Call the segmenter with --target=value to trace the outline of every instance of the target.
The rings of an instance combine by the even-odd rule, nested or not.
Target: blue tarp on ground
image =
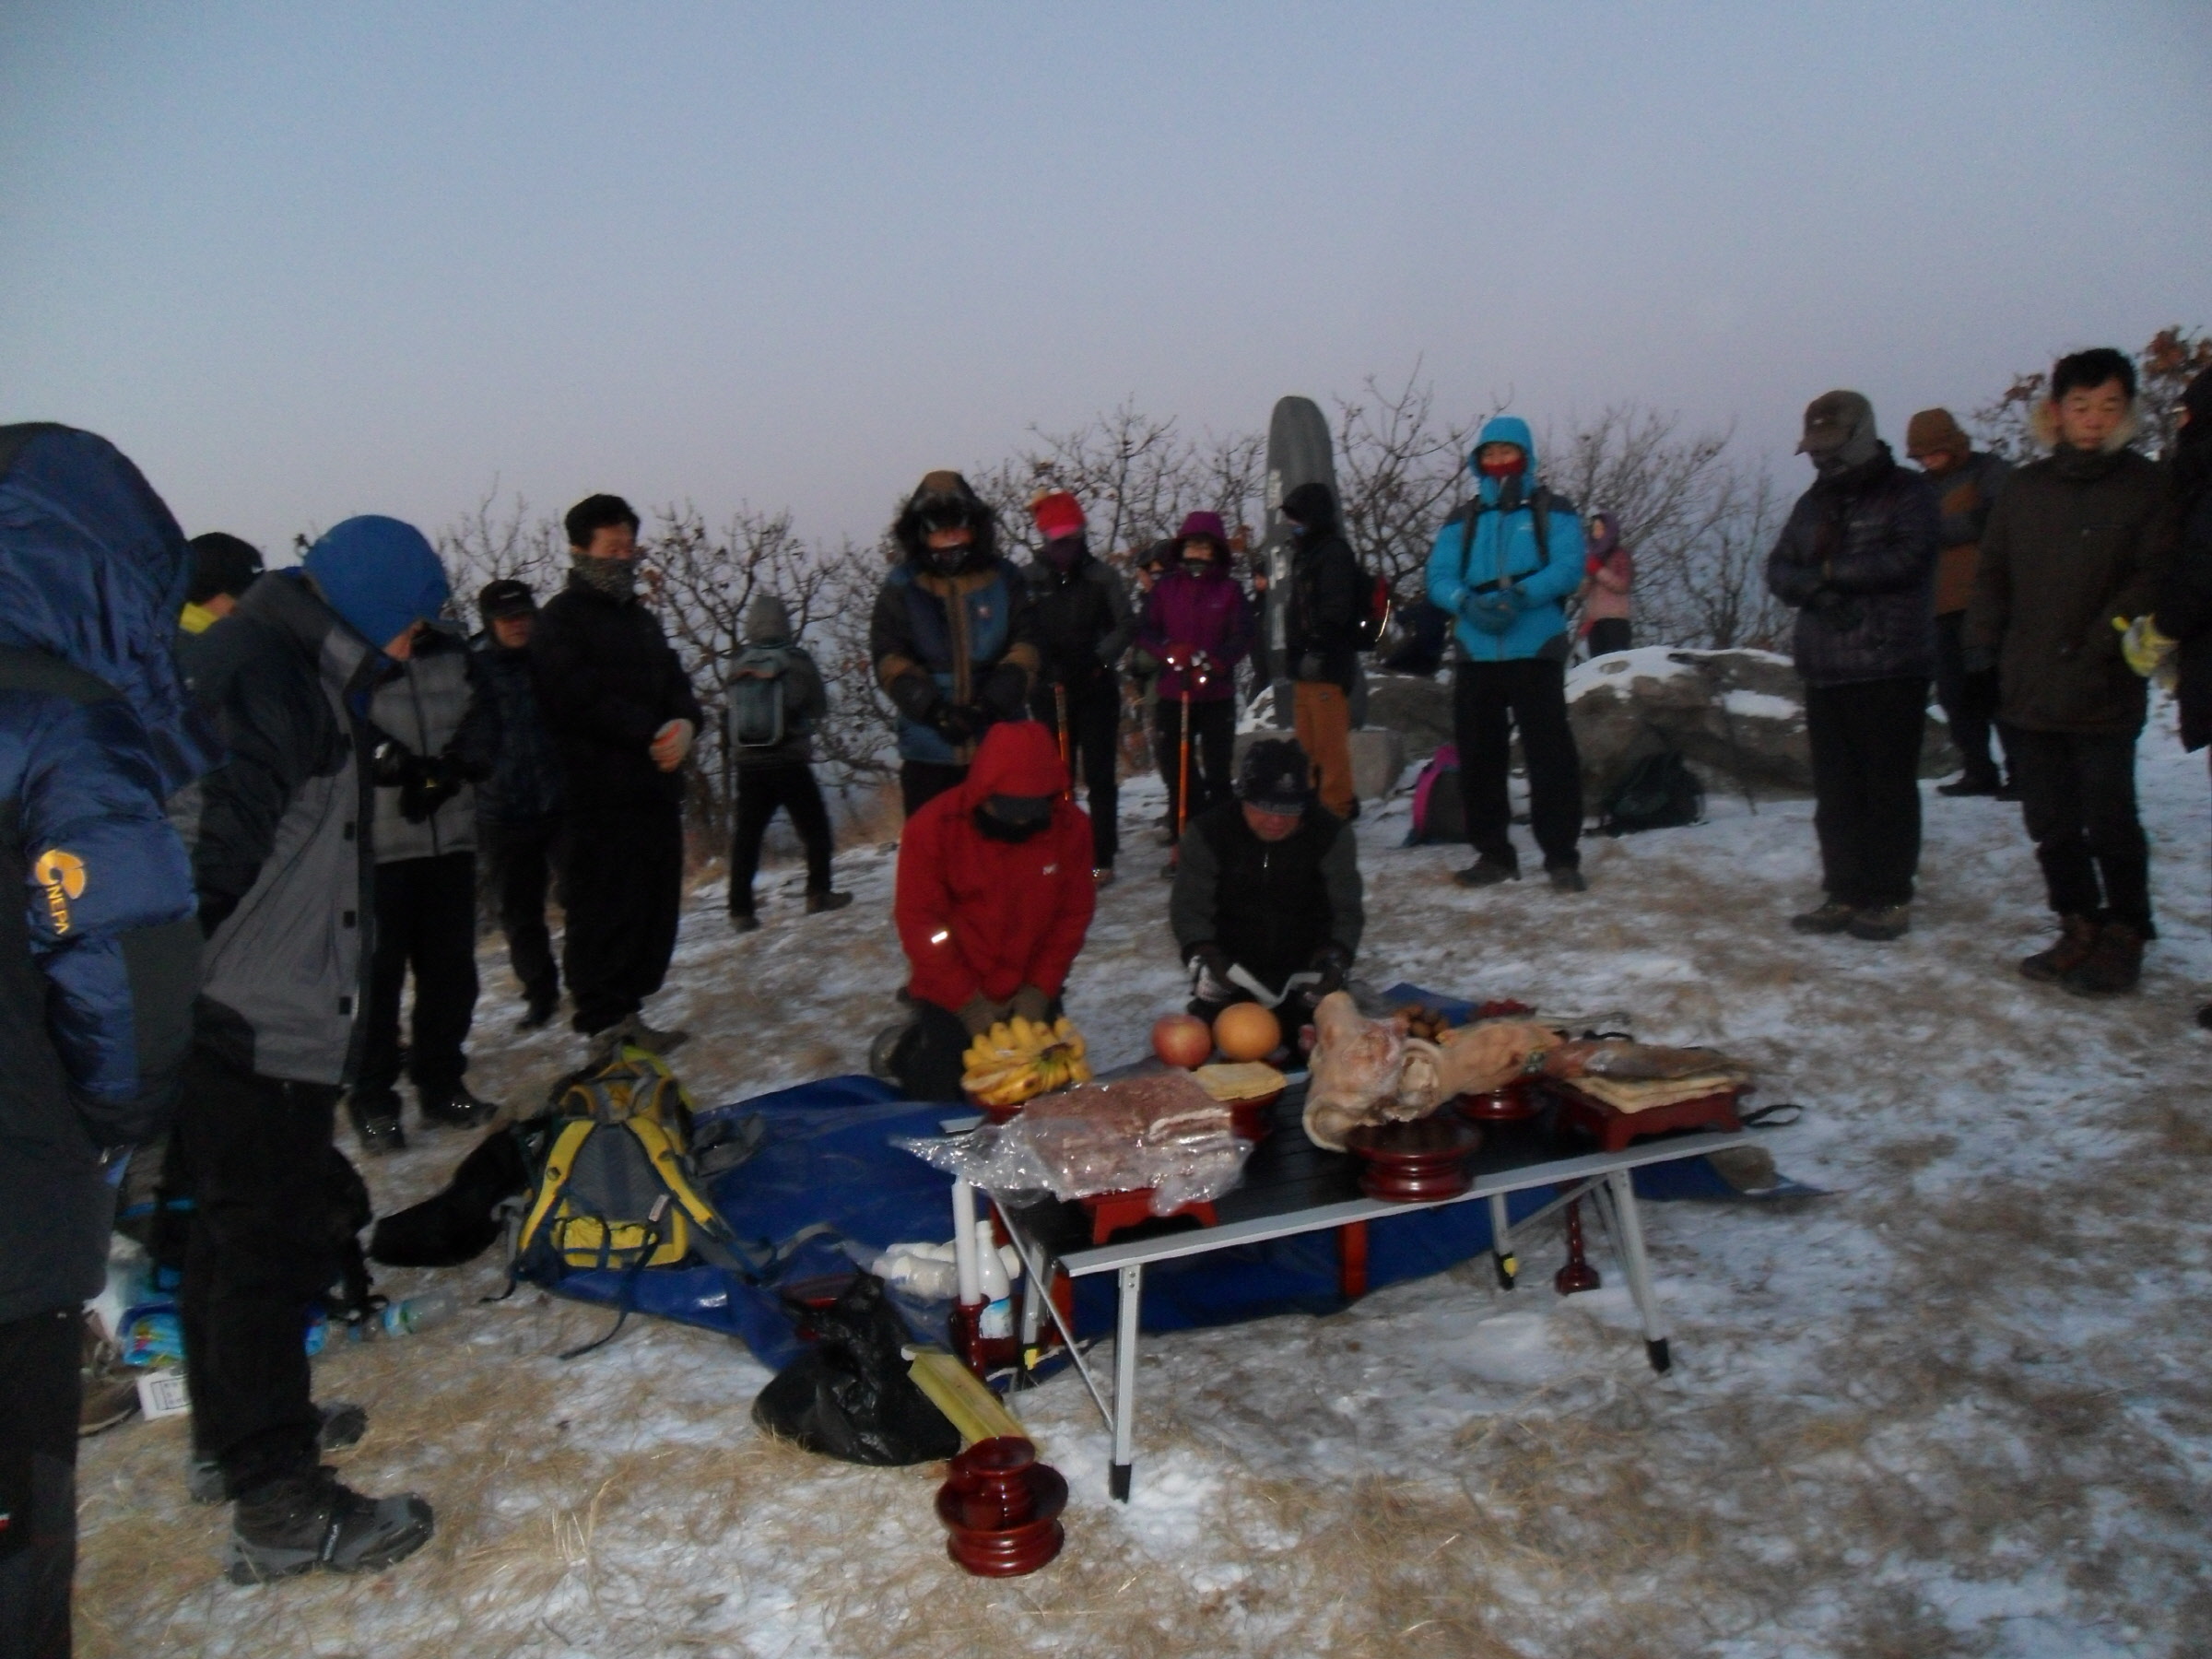
[[[841,1271],[897,1241],[943,1240],[950,1230],[949,1178],[888,1144],[893,1136],[936,1135],[945,1120],[968,1109],[902,1101],[884,1082],[855,1075],[805,1084],[701,1113],[701,1121],[759,1113],[767,1130],[757,1155],[711,1185],[712,1195],[740,1238],[756,1246],[778,1246],[814,1224],[828,1223],[838,1235],[806,1240],[772,1276],[781,1283]],[[1340,1310],[1335,1235],[1326,1231],[1152,1265],[1147,1270],[1143,1324],[1149,1332],[1218,1325],[1294,1311],[1320,1313]],[[798,1344],[776,1290],[701,1265],[637,1273],[631,1282],[632,1305],[640,1312],[734,1335],[768,1366],[779,1369],[797,1355]],[[1369,1284],[1371,1288],[1436,1273],[1490,1249],[1487,1205],[1466,1203],[1370,1223]],[[1739,1197],[1701,1157],[1648,1167],[1634,1173],[1638,1196],[1659,1199]],[[1077,1325],[1081,1335],[1103,1334],[1112,1327],[1114,1288],[1109,1276],[1097,1276],[1077,1284]],[[560,1294],[612,1307],[623,1292],[626,1275],[588,1270],[570,1274],[556,1287]],[[1511,1199],[1515,1219],[1550,1201],[1551,1189],[1536,1189]]]

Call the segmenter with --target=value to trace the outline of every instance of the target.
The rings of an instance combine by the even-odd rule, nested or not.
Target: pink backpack
[[[1418,775],[1413,796],[1410,828],[1405,846],[1465,841],[1464,801],[1459,787],[1459,763],[1455,745],[1447,743],[1438,747]]]

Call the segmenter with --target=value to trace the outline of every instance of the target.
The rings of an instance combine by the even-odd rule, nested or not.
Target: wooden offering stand
[[[1466,1191],[1472,1182],[1465,1165],[1482,1139],[1480,1130],[1452,1116],[1441,1113],[1411,1122],[1360,1126],[1346,1135],[1346,1148],[1360,1159],[1359,1188],[1370,1197],[1388,1201],[1424,1201],[1454,1196]]]
[[[1539,1109],[1536,1079],[1522,1077],[1484,1093],[1459,1096],[1456,1105],[1460,1115],[1475,1124],[1524,1122],[1535,1118]]]
[[[1037,1571],[1057,1556],[1065,1539],[1059,1518],[1067,1501],[1066,1481],[1056,1470],[1037,1461],[1034,1445],[1026,1439],[1008,1436],[979,1441],[954,1457],[935,1500],[936,1515],[948,1533],[947,1556],[971,1574],[993,1577],[1017,1576]]]
[[[1746,1088],[1736,1085],[1706,1096],[1630,1112],[1622,1111],[1560,1080],[1547,1080],[1546,1088],[1559,1103],[1561,1119],[1567,1124],[1589,1136],[1602,1152],[1624,1151],[1635,1139],[1681,1130],[1736,1131],[1742,1128],[1738,1107]]]
[[[1152,1220],[1182,1217],[1194,1217],[1204,1228],[1218,1224],[1214,1204],[1202,1200],[1182,1206],[1161,1218],[1151,1209],[1152,1188],[1085,1195],[1077,1200],[1092,1219],[1091,1241],[1094,1246],[1105,1244],[1118,1231]]]
[[[1568,1259],[1554,1277],[1555,1291],[1563,1296],[1597,1289],[1602,1287],[1602,1278],[1597,1269],[1589,1263],[1584,1253],[1584,1238],[1578,1198],[1569,1201],[1565,1212]]]

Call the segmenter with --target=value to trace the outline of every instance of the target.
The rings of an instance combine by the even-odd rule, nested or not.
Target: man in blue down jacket
[[[1770,591],[1799,610],[1794,633],[1794,663],[1803,680],[1826,901],[1791,922],[1799,932],[1890,941],[1907,933],[1922,834],[1917,770],[1935,653],[1934,583],[1941,520],[1936,492],[1924,476],[1900,467],[1877,433],[1873,409],[1863,394],[1840,389],[1808,405],[1799,450],[1812,460],[1818,479],[1796,503],[1767,563]]]
[[[335,1277],[326,1172],[337,1099],[359,1067],[374,906],[368,700],[447,600],[446,575],[421,533],[390,517],[343,521],[308,549],[302,568],[265,573],[218,629],[194,686],[229,754],[202,784],[191,844],[205,948],[202,984],[171,1155],[194,1202],[180,1298],[196,1449],[219,1465],[234,1507],[229,1573],[243,1583],[312,1570],[379,1571],[417,1549],[432,1533],[430,1506],[410,1494],[375,1500],[351,1491],[318,1462],[320,1430],[302,1339],[311,1306]]]
[[[169,645],[192,562],[180,529],[135,468],[102,439],[57,425],[0,427],[0,867],[17,900],[0,907],[0,1654],[65,1655],[70,1650],[69,1592],[74,1561],[80,1305],[102,1288],[120,1154],[162,1131],[186,1051],[199,945],[189,865],[163,802],[209,764],[213,747],[194,726]]]
[[[1455,620],[1454,724],[1467,834],[1478,860],[1453,878],[1463,886],[1482,887],[1519,877],[1518,856],[1511,841],[1508,777],[1512,727],[1519,727],[1529,781],[1531,827],[1555,889],[1583,891],[1578,846],[1583,817],[1580,761],[1567,716],[1564,684],[1569,641],[1561,601],[1577,589],[1583,576],[1583,535],[1572,504],[1540,486],[1532,435],[1522,418],[1503,414],[1485,423],[1467,464],[1478,485],[1477,498],[1449,517],[1437,535],[1426,572],[1429,598]]]

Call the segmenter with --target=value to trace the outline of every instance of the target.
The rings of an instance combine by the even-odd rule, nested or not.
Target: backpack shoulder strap
[[[599,1125],[594,1117],[576,1117],[567,1122],[557,1134],[538,1178],[536,1194],[516,1235],[516,1254],[518,1260],[538,1234],[551,1210],[559,1203],[583,1142]]]
[[[1462,510],[1460,519],[1462,530],[1460,554],[1459,581],[1464,588],[1468,575],[1477,522],[1485,505],[1478,494],[1470,500]]]
[[[96,677],[44,651],[10,646],[0,646],[0,690],[20,690],[57,695],[82,705],[116,700],[121,693]]]

